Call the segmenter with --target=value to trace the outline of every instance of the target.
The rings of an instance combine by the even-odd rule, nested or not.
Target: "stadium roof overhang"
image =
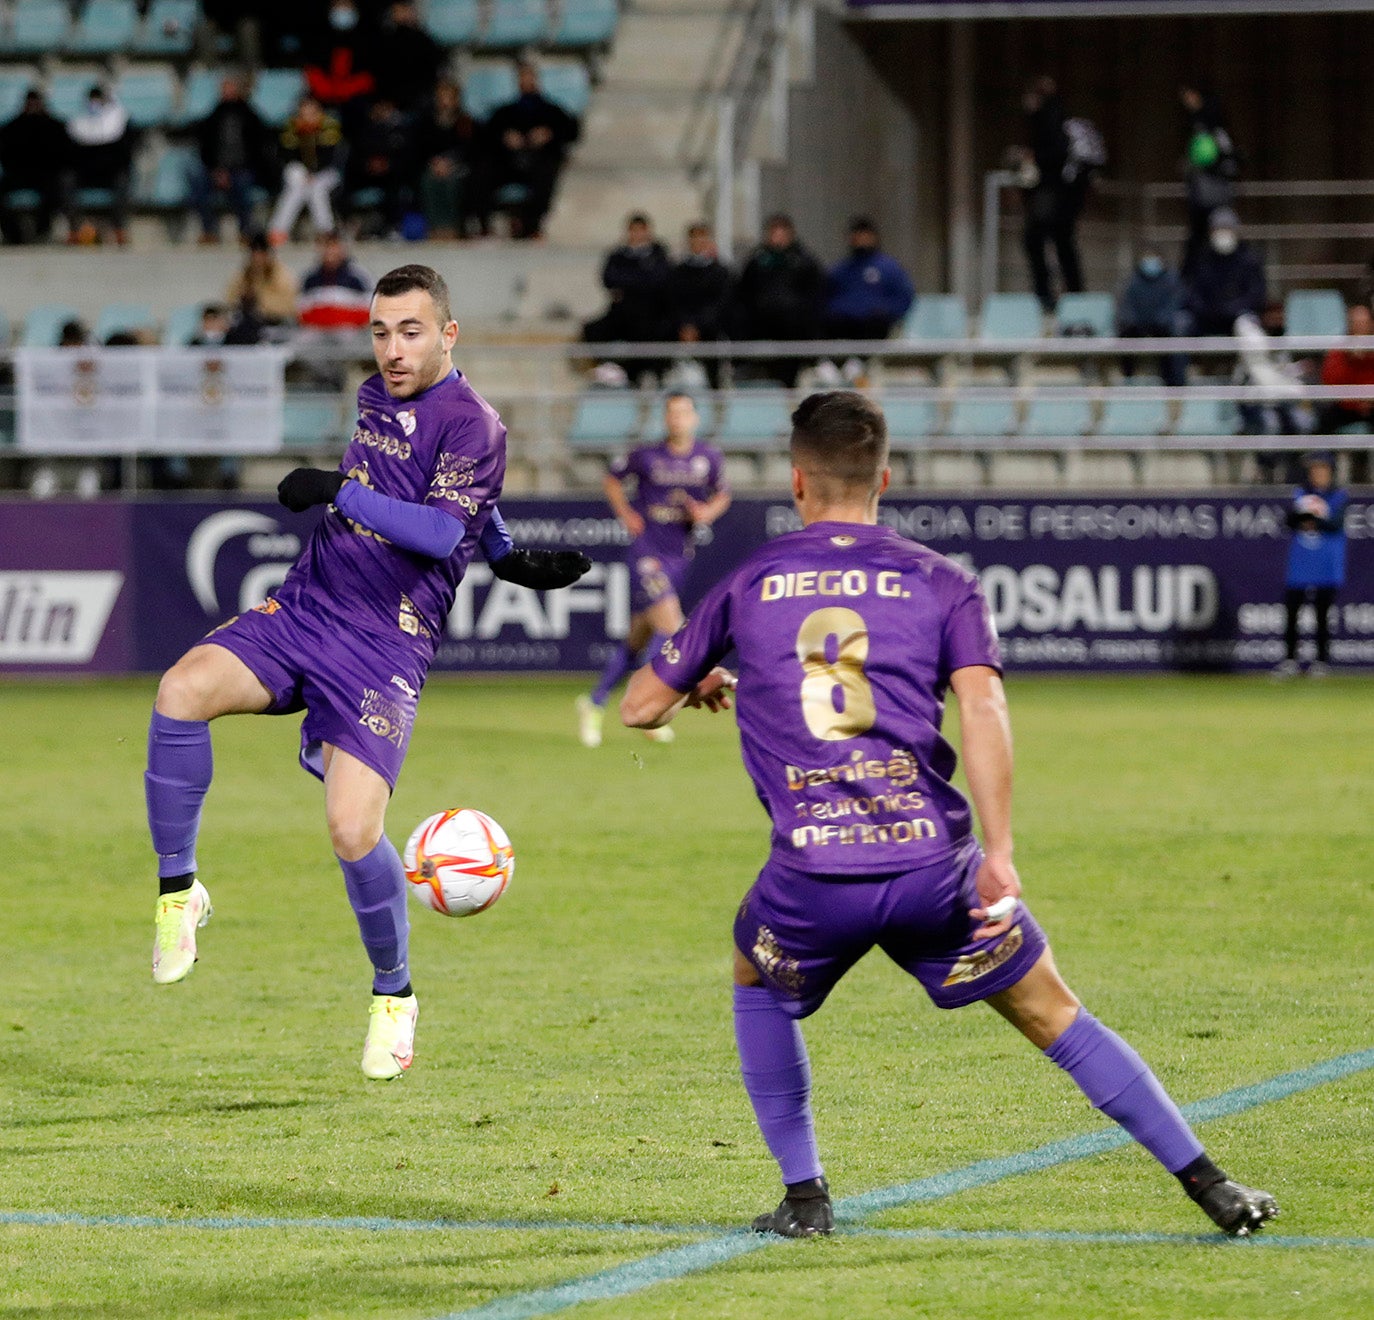
[[[1011,20],[1037,18],[1099,18],[1165,16],[1185,16],[1203,18],[1255,14],[1330,13],[1374,11],[1374,0],[850,0],[846,13],[849,21],[981,20]]]

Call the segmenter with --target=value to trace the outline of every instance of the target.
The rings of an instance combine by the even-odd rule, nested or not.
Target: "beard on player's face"
[[[446,374],[448,353],[440,335],[422,354],[382,355],[378,362],[386,391],[394,398],[406,399],[425,391]]]

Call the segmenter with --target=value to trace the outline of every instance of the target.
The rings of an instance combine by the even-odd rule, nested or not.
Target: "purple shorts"
[[[374,635],[346,629],[335,620],[270,599],[208,634],[203,642],[223,647],[239,658],[273,695],[268,715],[307,711],[301,727],[300,762],[305,769],[323,779],[322,744],[327,743],[349,753],[377,772],[394,789],[407,747],[428,665],[427,655],[402,643],[388,643]]]
[[[631,613],[636,614],[644,612],[662,599],[669,596],[681,597],[691,560],[683,556],[666,556],[650,550],[637,554],[633,547],[628,560],[631,579]]]
[[[789,1016],[803,1019],[816,1011],[844,974],[876,943],[899,966],[919,980],[937,1007],[954,1008],[986,998],[1015,984],[1029,972],[1046,947],[1045,936],[1024,904],[1019,902],[1011,927],[1002,935],[975,941],[970,934],[977,926],[967,912],[979,904],[974,880],[983,855],[974,843],[955,856],[928,867],[894,876],[818,878],[768,862],[740,906],[734,929],[736,946],[751,962]]]

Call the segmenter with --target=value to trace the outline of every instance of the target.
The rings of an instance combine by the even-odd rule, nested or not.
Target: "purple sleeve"
[[[966,585],[946,613],[943,628],[940,665],[942,682],[946,682],[957,669],[973,666],[987,666],[1001,673],[1003,668],[999,641],[989,607],[976,578]]]
[[[354,480],[346,480],[340,490],[334,504],[344,515],[402,549],[437,559],[446,559],[453,554],[465,531],[465,524],[438,508],[421,505],[384,495]]]
[[[506,557],[514,548],[514,544],[498,508],[493,504],[488,521],[482,532],[479,542],[482,553],[490,564]]]
[[[730,631],[733,597],[733,578],[727,578],[709,591],[681,629],[664,643],[660,651],[649,661],[654,673],[668,686],[679,692],[688,692],[728,654],[732,646]]]
[[[609,474],[619,480],[623,480],[629,477],[639,478],[642,474],[640,460],[641,450],[636,448],[612,461],[609,466]]]
[[[465,526],[486,507],[493,507],[502,487],[505,468],[505,432],[498,420],[481,417],[470,417],[448,427],[423,501],[425,505]]]

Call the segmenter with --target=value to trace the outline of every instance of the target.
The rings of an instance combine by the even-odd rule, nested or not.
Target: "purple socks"
[[[375,994],[395,994],[409,985],[408,950],[409,921],[406,906],[406,882],[400,856],[385,834],[372,852],[357,861],[338,860],[344,875],[348,897],[358,922],[363,945],[375,969],[373,989]]]
[[[196,872],[195,850],[203,801],[212,778],[213,763],[208,722],[174,720],[154,710],[150,721],[145,789],[149,827],[158,860],[158,877],[173,877]]]
[[[604,707],[616,685],[636,667],[641,656],[649,658],[657,654],[669,634],[655,633],[643,652],[637,654],[631,651],[626,643],[619,644],[607,662],[597,686],[590,697],[594,705]]]
[[[1203,1153],[1202,1146],[1175,1105],[1143,1060],[1126,1042],[1082,1008],[1069,1028],[1044,1052],[1049,1059],[1067,1072],[1095,1107],[1118,1123],[1171,1173],[1177,1173]]]
[[[783,1183],[790,1185],[823,1176],[816,1143],[810,1101],[810,1068],[799,1025],[779,1007],[771,991],[763,986],[734,986],[734,1022],[744,1084],[766,1144],[780,1166]]]

